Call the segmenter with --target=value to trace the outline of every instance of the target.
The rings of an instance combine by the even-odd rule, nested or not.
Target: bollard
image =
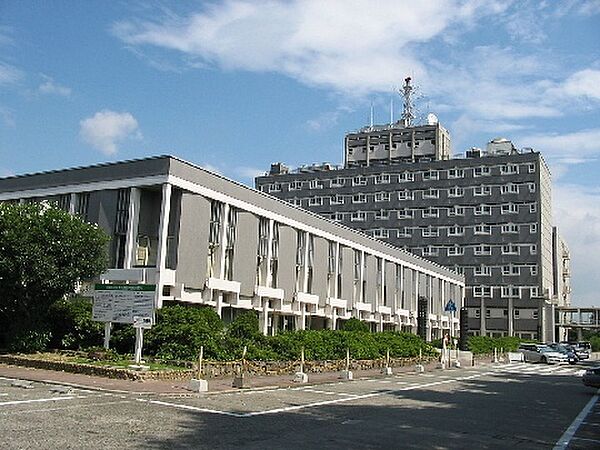
[[[342,371],[341,378],[348,381],[353,380],[353,374],[351,370],[350,372],[350,355],[349,348],[347,348],[346,361],[345,369],[346,370]]]
[[[304,347],[301,348],[301,353],[300,368],[299,372],[296,372],[293,381],[297,383],[307,383],[308,381],[308,376],[304,371],[304,364],[305,360]]]
[[[202,379],[202,373],[203,351],[203,346],[201,346],[198,358],[197,371],[196,378],[192,378],[188,384],[188,390],[195,392],[208,392],[208,384],[207,380]]]
[[[382,373],[387,376],[389,376],[393,375],[393,372],[391,367],[390,366],[390,356],[389,347],[386,352],[386,364],[384,368],[382,369]]]
[[[235,376],[233,380],[232,387],[241,389],[245,387],[244,384],[245,362],[245,358],[247,351],[247,346],[244,346],[242,355],[241,364],[240,370],[237,376]]]
[[[422,350],[423,349],[419,348],[419,358],[418,363],[415,367],[415,371],[418,373],[423,373],[424,371],[424,367],[422,364]]]

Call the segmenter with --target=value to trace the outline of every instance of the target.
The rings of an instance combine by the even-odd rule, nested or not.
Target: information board
[[[154,317],[154,307],[156,286],[145,284],[95,284],[93,308],[93,320],[103,322],[110,322],[134,324],[134,318],[150,318],[153,323]]]

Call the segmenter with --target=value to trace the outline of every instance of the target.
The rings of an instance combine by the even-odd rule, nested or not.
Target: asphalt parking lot
[[[406,373],[395,376],[331,382],[325,384],[213,394],[134,395],[65,387],[39,382],[24,384],[0,377],[0,440],[5,448],[280,448],[504,448],[515,446],[526,448],[553,448],[597,391],[583,386],[579,377],[582,367],[514,363],[482,366],[468,369],[436,370],[424,374]],[[567,442],[567,448],[600,448],[600,407],[596,401]]]

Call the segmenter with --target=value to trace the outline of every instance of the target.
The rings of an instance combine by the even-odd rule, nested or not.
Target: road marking
[[[600,388],[593,397],[589,401],[581,411],[579,414],[563,434],[554,447],[553,450],[562,450],[567,448],[570,442],[573,438],[578,429],[592,408],[598,400],[600,393]]]
[[[19,410],[7,412],[0,412],[1,415],[8,415],[25,414],[41,412],[62,411],[70,409],[83,408],[88,408],[94,406],[105,406],[109,405],[118,404],[131,403],[131,400],[120,400],[118,401],[104,402],[98,403],[72,404],[68,406],[61,407],[45,408],[33,409]]]
[[[71,400],[77,398],[79,398],[75,396],[67,396],[63,397],[59,397],[47,398],[38,399],[22,400],[16,401],[0,402],[0,406],[6,406],[22,404],[35,403],[54,401],[69,400]]]
[[[229,412],[197,407],[181,404],[167,402],[156,400],[140,399],[136,399],[137,401],[147,403],[159,405],[172,407],[180,409],[190,410],[199,412],[203,412],[223,415],[235,417],[244,417],[243,414]]]

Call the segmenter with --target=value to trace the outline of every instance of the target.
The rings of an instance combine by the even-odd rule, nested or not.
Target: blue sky
[[[573,304],[600,304],[597,288],[600,273],[600,1],[531,1],[457,0],[421,2],[344,0],[312,1],[140,2],[130,1],[98,2],[1,0],[0,5],[0,176],[161,154],[173,154],[248,184],[274,160],[292,165],[325,161],[340,163],[344,133],[367,124],[372,104],[376,123],[388,122],[390,99],[394,98],[397,118],[401,103],[396,93],[406,75],[411,75],[420,89],[419,115],[435,112],[443,125],[450,130],[455,154],[503,135],[519,146],[540,149],[551,168],[554,182],[553,214],[572,250]]]

